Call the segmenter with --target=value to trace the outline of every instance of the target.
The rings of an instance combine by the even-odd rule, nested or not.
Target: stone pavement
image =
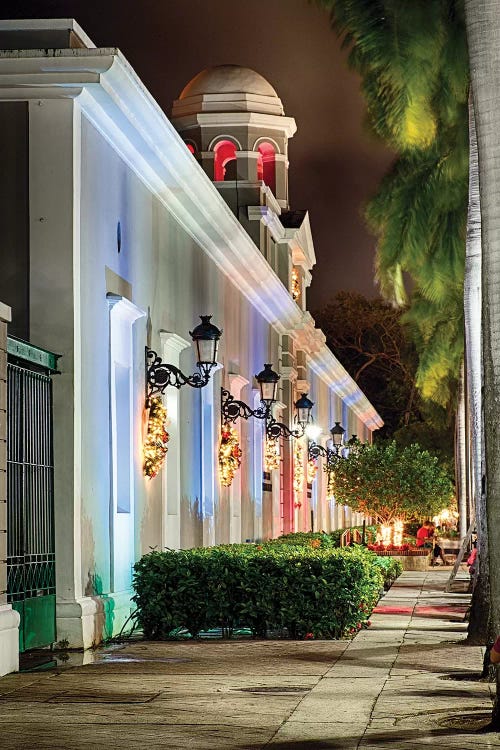
[[[370,750],[409,750],[432,746],[441,750],[471,750],[500,747],[500,734],[477,734],[477,729],[489,722],[493,687],[477,680],[482,664],[482,648],[463,646],[466,630],[464,614],[470,597],[461,593],[442,593],[450,570],[434,569],[424,572],[405,572],[380,602],[369,629],[361,631],[353,641],[132,642],[110,649],[93,652],[91,664],[72,666],[72,660],[49,671],[15,674],[0,679],[0,750],[120,748],[186,750],[322,750],[328,748]]]

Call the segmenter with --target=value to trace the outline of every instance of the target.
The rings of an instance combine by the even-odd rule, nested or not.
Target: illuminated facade
[[[57,640],[67,640],[72,647],[88,647],[120,630],[131,611],[131,574],[133,562],[152,547],[183,547],[260,539],[296,529],[332,529],[351,521],[351,515],[327,498],[327,476],[321,469],[312,483],[294,489],[294,440],[284,440],[265,467],[265,429],[262,419],[237,420],[238,466],[224,486],[219,476],[221,386],[254,408],[260,404],[254,376],[269,361],[281,375],[275,416],[291,425],[294,400],[305,391],[315,403],[313,417],[323,427],[323,442],[336,419],[364,441],[381,425],[380,417],[328,348],[305,305],[315,257],[307,212],[291,210],[288,201],[288,141],[295,131],[294,119],[286,117],[276,91],[255,72],[227,65],[201,74],[188,85],[174,105],[172,125],[118,49],[96,49],[75,23],[45,22],[0,22],[0,32],[15,40],[16,30],[28,24],[44,49],[0,53],[0,122],[27,189],[24,199],[4,217],[19,238],[18,246],[6,245],[0,299],[12,308],[11,333],[60,355],[58,375],[54,376],[54,474]],[[162,409],[145,412],[145,345],[187,374],[196,369],[189,333],[201,314],[209,314],[223,331],[216,370],[205,388],[166,388]],[[301,452],[306,477],[307,450]]]

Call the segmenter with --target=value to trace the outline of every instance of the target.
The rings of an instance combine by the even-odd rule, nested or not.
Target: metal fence
[[[7,598],[9,602],[20,602],[30,598],[55,594],[55,553],[53,487],[52,391],[51,376],[8,363],[8,432],[7,455],[8,499],[7,569]]]

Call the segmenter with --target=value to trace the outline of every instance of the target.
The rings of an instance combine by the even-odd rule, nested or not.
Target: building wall
[[[308,368],[305,355],[296,363],[294,334],[278,318],[272,325],[224,272],[174,216],[177,182],[164,187],[170,206],[150,188],[146,178],[141,179],[120,154],[127,136],[119,132],[113,146],[81,111],[78,98],[30,100],[29,105],[29,300],[30,340],[60,355],[61,375],[54,380],[54,426],[58,639],[66,638],[71,646],[89,646],[119,630],[131,611],[130,584],[132,562],[152,548],[183,547],[250,540],[277,535],[283,530],[309,529],[313,503],[317,527],[327,529],[342,525],[335,510],[325,500],[325,476],[317,480],[308,499],[306,486],[300,507],[294,509],[292,491],[293,441],[282,441],[283,470],[271,478],[272,492],[262,493],[262,427],[254,419],[236,424],[243,453],[242,465],[232,488],[220,487],[217,468],[220,427],[220,389],[222,385],[250,405],[257,406],[254,376],[268,361],[283,374],[278,397],[284,406],[280,418],[288,424],[293,417],[293,405],[306,377],[316,404],[315,417],[327,433],[335,419],[352,429],[355,418],[328,384]],[[144,352],[146,344],[162,357],[168,337],[175,337],[179,367],[187,374],[196,370],[189,334],[202,314],[212,314],[214,323],[224,329],[218,359],[221,365],[203,390],[184,387],[172,398],[173,437],[162,476],[147,480],[142,471],[145,393]],[[131,436],[130,507],[115,508],[117,442],[121,436],[112,415],[130,407]],[[130,396],[114,409],[113,393],[117,382],[114,350],[120,351],[130,369]],[[222,252],[231,253],[231,240],[220,238]],[[289,319],[303,322],[298,306]],[[280,309],[294,306],[288,296]],[[178,476],[178,494],[171,477]]]
[[[186,387],[180,391],[181,537],[182,547],[230,541],[230,491],[219,486],[217,474],[217,450],[220,420],[220,386],[228,387],[230,374],[241,375],[249,382],[241,391],[242,400],[252,401],[253,377],[268,360],[277,365],[279,339],[259,313],[214,264],[137,177],[87,119],[81,119],[81,218],[80,277],[82,344],[82,464],[82,589],[89,595],[96,594],[95,581],[106,591],[109,587],[110,532],[109,523],[110,462],[109,393],[109,317],[106,268],[125,283],[132,302],[147,315],[134,323],[134,406],[136,437],[135,444],[136,556],[142,555],[152,547],[161,547],[162,482],[141,477],[142,409],[144,405],[144,348],[150,328],[150,347],[161,353],[160,330],[172,331],[188,340],[199,314],[212,313],[214,322],[224,329],[218,360],[224,365],[203,391]],[[241,472],[241,526],[239,539],[255,538],[252,464],[255,449],[251,422],[238,425],[244,456]],[[212,391],[212,441],[201,436],[202,413],[208,411],[202,400]],[[211,459],[216,472],[212,490],[202,485],[202,463]],[[196,369],[191,346],[180,354],[180,368],[188,374]],[[121,238],[120,250],[116,236],[119,223]],[[213,456],[202,457],[209,449]],[[164,471],[169,472],[169,456]]]

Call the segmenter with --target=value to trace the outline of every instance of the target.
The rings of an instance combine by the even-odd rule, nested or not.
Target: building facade
[[[255,409],[261,404],[255,375],[269,362],[281,376],[273,416],[293,429],[295,400],[306,392],[314,403],[312,414],[324,444],[335,421],[365,442],[382,423],[377,413],[326,345],[307,308],[306,295],[315,258],[307,211],[291,211],[288,199],[288,141],[296,130],[273,88],[257,73],[233,65],[202,72],[183,90],[168,120],[118,49],[96,49],[74,21],[0,22],[0,147],[5,167],[0,177],[2,232],[0,299],[11,307],[12,367],[34,355],[20,352],[17,338],[58,359],[41,373],[52,382],[53,465],[47,464],[47,490],[53,502],[55,640],[86,648],[119,631],[133,610],[131,587],[133,562],[152,548],[178,548],[262,539],[293,530],[339,528],[359,519],[327,493],[327,476],[320,466],[315,479],[307,475],[307,439],[282,439],[269,447],[264,419],[239,419],[233,424],[242,462],[229,487],[221,482],[219,465],[223,390]],[[207,313],[222,331],[216,366],[206,387],[167,387],[161,399],[167,413],[168,451],[162,470],[153,478],[144,475],[144,445],[151,423],[147,386],[145,348],[186,374],[196,372],[196,359],[189,333]],[[0,632],[14,609],[29,616],[9,595],[9,582],[0,607]],[[16,514],[14,488],[7,504],[8,514]],[[7,455],[7,474],[14,471],[15,457]],[[32,502],[28,485],[23,502]],[[0,671],[14,668],[6,660]]]

